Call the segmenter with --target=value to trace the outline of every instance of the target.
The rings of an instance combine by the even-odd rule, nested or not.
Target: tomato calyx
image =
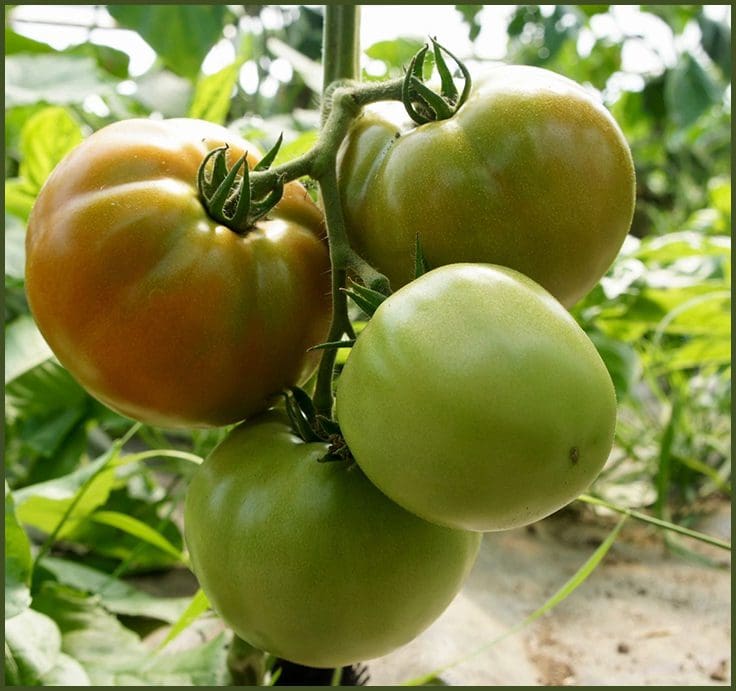
[[[425,83],[424,72],[425,61],[429,50],[429,44],[425,44],[412,59],[402,85],[402,101],[407,112],[414,122],[421,124],[451,118],[466,100],[470,92],[472,83],[469,71],[462,61],[431,37],[435,65],[439,74],[441,83],[440,93],[436,93]],[[443,53],[447,54],[457,66],[464,82],[462,92],[458,91],[451,72],[444,57]]]
[[[199,167],[197,177],[197,185],[200,198],[207,212],[213,219],[240,234],[246,234],[259,219],[265,216],[282,198],[284,186],[284,179],[278,176],[270,188],[254,194],[250,179],[250,171],[247,161],[247,152],[228,169],[227,164],[227,152],[230,147],[226,144],[208,152]],[[253,168],[253,172],[265,171],[269,168],[277,154],[282,142],[281,135],[275,145]],[[209,166],[209,178],[206,172]]]
[[[285,409],[292,429],[304,442],[323,442],[329,445],[326,454],[317,460],[320,462],[355,462],[345,440],[337,422],[316,412],[314,404],[308,394],[301,388],[294,386],[281,393],[285,400]]]

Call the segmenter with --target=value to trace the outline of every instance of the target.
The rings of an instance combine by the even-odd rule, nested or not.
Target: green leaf
[[[26,314],[14,320],[5,330],[5,381],[6,385],[24,373],[53,356],[52,352],[38,330],[32,318]]]
[[[186,608],[181,614],[178,620],[176,620],[164,639],[157,648],[158,653],[176,638],[205,612],[210,608],[210,603],[201,587],[191,599]]]
[[[22,219],[27,220],[36,197],[43,184],[53,169],[64,157],[67,153],[82,141],[82,135],[79,125],[65,108],[54,106],[45,108],[30,115],[21,129],[19,146],[20,164],[18,177],[7,180],[5,184],[6,200],[6,209]]]
[[[641,5],[641,10],[653,14],[661,19],[676,33],[681,33],[685,28],[689,21],[697,16],[699,9],[697,5],[672,5],[658,4],[656,5]]]
[[[621,400],[641,377],[642,369],[640,360],[636,351],[630,344],[609,337],[599,332],[593,332],[588,335],[598,351],[608,370],[615,387],[617,399]]]
[[[136,31],[156,52],[166,66],[176,74],[192,79],[198,75],[202,63],[208,52],[222,36],[226,13],[225,5],[107,5],[107,9],[120,26]]]
[[[577,8],[587,17],[591,17],[598,14],[602,14],[608,12],[610,5],[577,5]]]
[[[114,483],[115,477],[114,465],[119,453],[117,447],[113,446],[102,456],[93,462],[76,470],[68,475],[25,487],[15,493],[17,515],[22,524],[30,525],[50,535],[59,530],[58,537],[67,536],[94,511],[106,502]]]
[[[24,221],[27,221],[33,206],[38,191],[26,180],[19,178],[10,178],[5,181],[5,206],[6,210]]]
[[[172,624],[180,621],[190,606],[190,597],[155,597],[103,571],[65,559],[47,556],[42,560],[40,565],[52,574],[60,583],[96,596],[105,609],[116,614],[154,618]]]
[[[482,28],[479,15],[483,9],[483,5],[463,4],[455,5],[455,9],[461,14],[464,22],[468,25],[469,35],[469,39],[472,43],[476,40]]]
[[[53,53],[57,51],[50,45],[30,38],[26,36],[19,34],[6,25],[5,30],[5,56],[20,53]]]
[[[711,59],[721,70],[725,78],[730,82],[732,66],[731,33],[730,27],[727,24],[711,19],[701,12],[697,19],[701,32],[703,48]]]
[[[34,605],[56,621],[61,632],[64,651],[78,660],[85,669],[93,685],[99,686],[160,685],[185,686],[199,685],[206,686],[224,685],[226,681],[226,637],[224,633],[206,644],[171,655],[155,655],[143,644],[137,634],[123,626],[116,617],[107,612],[96,600],[60,584],[45,582],[34,600]]]
[[[286,144],[282,145],[274,161],[274,167],[280,164],[294,159],[310,150],[316,142],[319,134],[318,130],[310,130],[301,133],[295,138]]]
[[[375,290],[369,288],[353,281],[352,280],[350,289],[343,289],[346,294],[368,316],[372,316],[381,304],[386,300],[387,296]]]
[[[310,58],[274,36],[267,38],[267,48],[274,56],[283,58],[288,60],[295,72],[300,76],[307,87],[316,94],[320,94],[322,87],[322,68],[320,63]]]
[[[183,561],[185,556],[180,551],[158,532],[143,522],[131,516],[115,511],[104,511],[98,510],[90,515],[89,519],[94,522],[116,528],[154,546],[178,560]]]
[[[728,366],[731,362],[731,344],[730,339],[719,339],[706,336],[691,339],[686,343],[667,353],[662,362],[657,368],[656,372],[693,369],[714,365]]]
[[[13,617],[21,613],[29,606],[31,599],[29,590],[32,570],[32,558],[29,539],[16,517],[13,497],[6,481],[5,486],[5,619]]]
[[[80,686],[90,686],[90,680],[81,665],[71,657],[61,652],[61,637],[58,627],[52,619],[45,615],[32,609],[28,610],[6,621],[5,630],[5,683],[10,686],[53,686],[57,685]]]
[[[180,117],[182,113],[187,112],[188,107],[192,100],[193,87],[191,82],[164,69],[150,71],[138,78],[137,83],[138,88],[135,98],[148,110],[160,112],[164,117]]]
[[[228,114],[233,93],[236,87],[239,71],[242,63],[237,61],[213,74],[199,77],[194,93],[192,104],[189,110],[189,117],[207,120],[219,124],[224,124]]]
[[[424,43],[415,39],[401,38],[377,42],[372,45],[365,50],[366,55],[372,59],[384,62],[390,70],[399,70],[407,66],[415,54],[422,49]]]
[[[87,96],[113,93],[114,80],[100,77],[95,59],[90,57],[56,54],[43,54],[33,55],[19,54],[7,57],[5,62],[6,74],[6,108],[20,105],[33,104],[39,101],[60,105],[81,103]]]
[[[31,116],[21,131],[21,150],[20,177],[28,181],[35,190],[39,190],[57,164],[74,148],[82,141],[83,137],[78,123],[64,107],[49,107]]]
[[[25,225],[19,217],[6,212],[5,215],[5,275],[16,279],[23,280],[25,271]]]
[[[414,278],[418,278],[429,271],[430,269],[429,265],[425,257],[420,239],[419,233],[416,233],[415,246]]]
[[[708,73],[703,68],[689,53],[685,53],[680,58],[675,68],[668,72],[665,85],[665,99],[668,111],[674,123],[680,127],[686,127],[692,124],[712,106],[720,100],[719,90]]]

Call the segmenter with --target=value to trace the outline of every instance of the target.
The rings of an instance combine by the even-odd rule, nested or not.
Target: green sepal
[[[429,271],[431,267],[429,265],[424,255],[419,234],[418,232],[415,237],[415,256],[414,279],[418,278]]]
[[[334,453],[328,452],[328,453],[316,460],[320,463],[338,462],[342,462],[346,460],[346,459]]]
[[[263,196],[253,199],[250,177],[250,171],[247,161],[247,152],[227,171],[226,155],[228,144],[214,149],[205,156],[198,169],[197,180],[199,195],[202,202],[211,218],[239,233],[246,233],[259,219],[263,217],[279,202],[283,195],[284,181],[279,176]],[[282,137],[278,141],[261,161],[253,169],[260,171],[267,169],[276,156],[281,145]],[[212,168],[209,179],[206,174],[206,166],[212,159]],[[237,176],[243,169],[239,181]]]
[[[322,343],[312,346],[307,349],[309,351],[320,350],[324,350],[346,348],[352,348],[355,343],[355,339],[343,339],[343,340],[327,342]]]
[[[351,289],[340,289],[367,315],[371,318],[380,305],[386,300],[387,296],[379,292],[355,282],[351,281]]]
[[[329,437],[337,435],[341,435],[341,431],[338,423],[335,421],[325,416],[321,415],[317,415],[317,423],[321,430]]]
[[[294,392],[297,387],[292,387],[292,389],[282,392],[285,402],[285,409],[292,428],[295,433],[306,442],[311,442],[322,441],[321,437],[315,430],[309,419],[309,413],[302,408],[298,399]],[[311,411],[314,418],[314,409],[310,398]],[[299,390],[308,399],[309,397],[303,391]]]
[[[283,134],[282,132],[274,145],[253,168],[253,172],[267,170],[272,164],[277,156],[283,141]]]
[[[434,59],[441,81],[441,93],[437,94],[424,83],[423,70],[429,47],[426,43],[411,60],[402,85],[402,101],[409,116],[419,125],[452,117],[468,97],[472,83],[468,69],[463,62],[431,37]],[[463,92],[459,95],[443,53],[447,54],[458,66],[464,80]]]

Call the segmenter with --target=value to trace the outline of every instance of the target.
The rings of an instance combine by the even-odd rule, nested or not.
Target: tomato
[[[369,479],[391,499],[425,519],[447,526],[483,531],[507,529],[527,524],[550,514],[578,496],[599,473],[611,449],[616,418],[616,400],[611,378],[591,341],[559,302],[532,280],[509,268],[478,264],[455,264],[432,270],[383,301],[351,350],[337,385],[336,411],[341,430],[354,458]]]
[[[352,462],[318,462],[328,448],[326,443],[305,443],[292,433],[282,412],[273,410],[251,419],[234,430],[196,472],[188,489],[185,508],[185,534],[193,569],[212,606],[242,639],[254,646],[291,661],[315,667],[333,667],[383,655],[414,638],[443,611],[460,588],[475,559],[481,537],[476,533],[442,528],[419,519],[385,498]]]
[[[413,278],[415,240],[418,236],[430,267],[456,262],[485,262],[512,267],[537,281],[568,307],[576,302],[593,287],[615,259],[631,224],[635,200],[634,169],[628,145],[614,119],[584,88],[569,79],[540,68],[504,65],[475,78],[469,98],[453,118],[414,127],[399,104],[380,104],[366,109],[353,126],[339,154],[339,181],[349,237],[357,252],[388,276],[395,290]]]
[[[200,201],[196,184],[198,166],[208,151],[227,142],[230,165],[247,150],[251,167],[258,160],[253,146],[226,129],[204,121],[181,119],[159,121],[139,119],[115,123],[95,132],[58,165],[39,194],[29,222],[27,240],[26,288],[32,313],[56,356],[90,393],[116,411],[149,424],[167,427],[203,427],[230,424],[266,407],[272,395],[304,378],[316,364],[316,355],[306,356],[307,348],[324,340],[330,315],[329,261],[322,214],[299,183],[290,183],[275,211],[245,234],[239,234],[210,219]]]

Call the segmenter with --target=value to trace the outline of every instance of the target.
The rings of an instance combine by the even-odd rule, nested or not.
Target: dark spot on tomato
[[[570,460],[574,466],[575,465],[576,465],[579,459],[579,449],[574,446],[570,448],[569,455]]]

